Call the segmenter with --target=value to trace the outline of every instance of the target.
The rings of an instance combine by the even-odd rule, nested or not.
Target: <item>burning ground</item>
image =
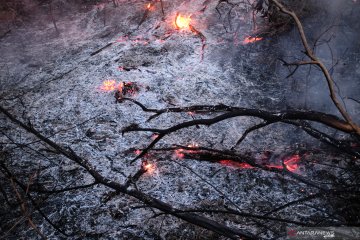
[[[331,102],[322,74],[314,67],[303,67],[292,73],[294,69],[282,64],[301,60],[303,49],[296,28],[290,24],[278,32],[272,32],[268,22],[258,14],[254,18],[253,5],[240,1],[86,1],[75,3],[68,1],[24,1],[20,12],[12,11],[16,6],[1,9],[0,54],[0,95],[2,108],[28,126],[27,131],[2,111],[0,118],[1,188],[0,229],[4,238],[55,238],[176,239],[223,239],[221,232],[202,228],[166,212],[147,204],[146,198],[138,198],[94,181],[84,166],[70,159],[84,158],[103,176],[169,204],[180,211],[199,214],[252,238],[286,238],[285,226],[359,226],[359,186],[358,139],[340,131],[315,124],[327,136],[342,140],[340,150],[311,137],[299,127],[278,122],[251,132],[239,145],[235,145],[246,129],[262,122],[254,117],[242,116],[225,120],[208,127],[198,124],[166,135],[149,151],[143,154],[148,145],[159,137],[160,131],[133,131],[138,128],[165,129],[183,122],[219,116],[229,106],[276,112],[298,109],[320,111],[341,117]],[[311,44],[317,42],[316,53],[327,65],[335,79],[344,103],[355,122],[359,121],[358,83],[353,80],[359,78],[359,24],[356,17],[360,7],[357,2],[343,0],[341,6],[325,5],[320,2],[298,7]],[[34,130],[62,148],[40,141]],[[182,107],[212,105],[212,109]],[[334,22],[328,22],[329,16],[333,16]]]

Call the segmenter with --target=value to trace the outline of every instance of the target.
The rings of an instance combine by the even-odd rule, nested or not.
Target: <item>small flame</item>
[[[180,14],[178,14],[175,19],[175,25],[177,29],[188,29],[190,28],[191,16],[192,15],[186,16],[188,17],[183,16]]]
[[[245,44],[253,43],[259,41],[263,39],[262,37],[253,37],[249,36],[245,38],[242,43]]]
[[[144,161],[142,165],[143,168],[147,173],[152,174],[155,170],[156,168],[155,164],[149,163],[146,161]]]
[[[116,89],[116,80],[105,80],[100,88],[103,91],[107,92],[112,91]]]
[[[148,9],[150,10],[151,8],[151,3],[148,3],[147,8]]]

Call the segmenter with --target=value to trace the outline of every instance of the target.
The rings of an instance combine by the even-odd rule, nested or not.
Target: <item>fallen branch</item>
[[[62,155],[70,160],[74,161],[81,166],[100,184],[119,192],[135,198],[152,208],[155,208],[185,221],[204,228],[222,235],[231,239],[237,239],[240,237],[247,239],[256,239],[252,234],[236,229],[231,228],[205,217],[191,213],[182,213],[177,209],[166,203],[149,195],[137,190],[129,189],[124,185],[111,180],[102,175],[90,164],[88,160],[79,156],[70,148],[65,148],[53,141],[47,138],[37,131],[32,127],[25,124],[19,120],[4,108],[0,105],[0,111],[12,122],[38,138],[44,143],[52,147]]]
[[[303,123],[301,124],[290,120],[300,120],[311,121],[321,123],[329,127],[348,133],[352,133],[353,129],[351,125],[345,121],[340,119],[333,115],[312,111],[304,111],[292,110],[280,112],[272,112],[256,109],[229,107],[224,105],[208,106],[200,105],[181,108],[151,109],[147,108],[142,104],[134,100],[122,99],[131,101],[139,106],[146,112],[152,112],[156,114],[152,116],[148,120],[167,112],[188,112],[190,111],[195,113],[212,112],[226,112],[213,118],[203,119],[197,119],[177,124],[171,127],[165,129],[151,128],[142,128],[135,124],[128,126],[122,130],[123,134],[129,132],[151,132],[159,134],[132,162],[134,162],[142,157],[164,137],[172,133],[182,129],[200,125],[209,126],[222,121],[233,118],[243,116],[260,118],[267,122],[271,123],[282,122],[300,127],[312,136],[331,144],[339,148],[346,148],[348,152],[355,154],[356,156],[360,156],[360,154],[352,150],[329,136],[311,128],[310,124]],[[262,125],[253,127],[256,129],[265,126],[269,124],[262,124]],[[252,128],[248,131],[251,132]]]
[[[114,43],[112,42],[109,43],[103,47],[91,53],[90,56],[93,56],[99,53],[109,47]]]
[[[205,113],[224,112],[228,112],[212,119],[199,119],[189,122],[183,124],[186,125],[190,125],[181,127],[182,128],[199,124],[200,125],[210,125],[223,120],[235,117],[245,116],[256,117],[269,121],[279,122],[285,120],[306,120],[320,123],[332,128],[348,133],[354,132],[351,125],[345,121],[333,115],[320,112],[312,111],[291,110],[287,111],[274,112],[263,110],[247,108],[233,107],[222,105],[196,105],[187,107],[183,107],[159,109],[154,109],[148,108],[139,102],[135,100],[127,98],[123,98],[120,102],[125,101],[130,101],[141,107],[143,111],[155,113],[155,115],[151,116],[148,121],[165,113],[172,112],[178,112],[176,113],[184,112]],[[155,132],[164,132],[168,130],[152,130]],[[133,129],[130,131],[138,131]]]

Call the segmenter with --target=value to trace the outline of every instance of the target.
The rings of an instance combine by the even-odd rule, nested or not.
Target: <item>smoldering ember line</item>
[[[360,118],[359,90],[358,77],[360,24],[358,20],[360,1],[348,0],[330,1],[324,0],[208,0],[196,1],[174,0],[90,0],[77,2],[65,0],[18,0],[10,1],[0,0],[0,150],[0,226],[0,239],[180,239],[287,239],[299,227],[347,227],[360,226]]]

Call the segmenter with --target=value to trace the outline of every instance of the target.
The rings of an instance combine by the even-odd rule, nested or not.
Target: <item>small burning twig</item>
[[[145,11],[142,18],[139,23],[137,27],[138,30],[140,26],[144,23],[150,12],[152,7],[153,7],[153,3],[151,2],[149,2],[146,7]]]
[[[263,39],[262,37],[253,37],[249,36],[245,38],[242,43],[245,44],[253,43],[259,41]]]
[[[205,47],[206,47],[206,37],[191,24],[191,15],[185,17],[178,13],[177,13],[175,17],[175,21],[174,22],[176,29],[181,30],[186,30],[188,29],[201,39],[202,46],[201,51],[201,60],[203,60]]]
[[[301,182],[307,185],[315,188],[325,193],[336,193],[337,191],[341,191],[341,189],[328,189],[306,178],[299,174],[295,173],[298,168],[298,164],[301,158],[300,154],[295,154],[291,156],[281,159],[281,164],[267,163],[259,163],[257,159],[247,154],[241,155],[232,151],[227,151],[203,147],[199,147],[175,146],[177,147],[155,149],[151,149],[151,151],[175,151],[175,156],[184,159],[190,159],[209,162],[222,164],[222,165],[241,169],[256,168],[269,172],[277,173],[282,175],[285,174],[290,177],[297,181]],[[266,160],[270,160],[271,156]]]
[[[190,24],[189,26],[191,31],[201,39],[202,46],[201,51],[201,60],[205,59],[204,58],[204,52],[206,45],[206,37],[199,31]]]

